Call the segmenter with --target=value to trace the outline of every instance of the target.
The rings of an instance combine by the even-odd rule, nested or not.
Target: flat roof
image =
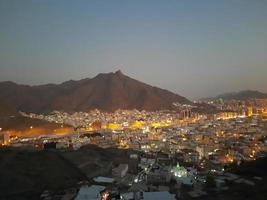
[[[144,192],[143,195],[143,199],[146,200],[176,200],[175,195],[173,194],[168,193],[170,192],[164,191],[162,192]]]
[[[112,183],[116,180],[113,178],[106,177],[98,176],[100,177],[96,177],[93,179],[95,182],[104,183]]]

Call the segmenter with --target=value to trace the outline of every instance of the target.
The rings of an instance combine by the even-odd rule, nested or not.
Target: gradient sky
[[[123,73],[146,83],[164,88],[193,99],[246,89],[256,89],[267,93],[267,0],[152,0],[28,0],[0,0],[0,81],[9,80],[25,84],[59,83],[71,79],[79,79],[87,77],[93,77],[99,73],[115,71],[121,69]]]

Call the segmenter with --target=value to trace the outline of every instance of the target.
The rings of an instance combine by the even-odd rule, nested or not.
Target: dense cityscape
[[[73,132],[60,135],[54,134],[29,137],[19,137],[5,133],[1,134],[1,145],[37,150],[36,151],[53,149],[62,152],[78,151],[89,145],[95,145],[104,149],[114,148],[129,150],[128,159],[116,166],[111,165],[106,169],[91,175],[91,171],[85,170],[88,161],[78,164],[78,168],[86,173],[88,177],[93,179],[94,184],[90,186],[84,185],[73,195],[77,195],[75,199],[83,199],[90,190],[90,195],[96,195],[96,200],[99,194],[102,199],[142,199],[141,195],[162,195],[162,199],[186,198],[186,196],[193,198],[204,196],[208,194],[206,190],[207,182],[212,175],[215,188],[220,192],[228,189],[225,183],[228,180],[253,186],[260,177],[255,177],[255,180],[249,180],[228,172],[227,168],[233,164],[240,165],[241,163],[263,158],[267,155],[267,100],[259,99],[242,101],[234,100],[227,101],[219,100],[206,102],[218,108],[218,112],[213,114],[203,114],[192,112],[193,106],[176,104],[176,110],[168,110],[152,112],[133,110],[118,110],[113,113],[103,112],[96,110],[89,112],[77,112],[70,114],[65,112],[55,111],[49,114],[39,114],[20,112],[25,117],[39,119],[57,123],[63,126],[69,125],[74,127]],[[53,194],[45,190],[41,199],[53,199]],[[64,194],[61,199],[67,198],[71,194]],[[76,163],[70,156],[70,162]],[[105,190],[106,183],[108,186]]]
[[[267,200],[267,194],[267,35],[267,0],[200,0],[127,0],[77,0],[73,1],[61,0],[0,0],[0,200]]]

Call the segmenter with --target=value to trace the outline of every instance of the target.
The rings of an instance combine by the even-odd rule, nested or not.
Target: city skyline
[[[222,93],[250,89],[266,92],[267,79],[265,77],[267,73],[265,52],[267,45],[266,41],[267,31],[266,12],[267,2],[261,1],[204,1],[200,2],[188,1],[136,1],[132,2],[118,1],[77,1],[73,2],[69,1],[44,1],[8,1],[0,0],[0,22],[2,29],[0,33],[0,67],[1,71],[0,81],[12,81],[22,84],[37,85],[51,83],[59,83],[73,79],[91,78],[100,73],[113,72],[120,69],[126,74],[136,79],[171,91],[193,100],[203,97],[215,96]]]
[[[0,199],[17,200],[101,200],[224,200],[263,200],[267,195],[267,65],[267,0],[131,0],[0,0],[0,185]]]

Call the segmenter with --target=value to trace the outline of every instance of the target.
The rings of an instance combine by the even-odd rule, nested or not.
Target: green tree
[[[206,178],[206,187],[208,188],[212,188],[216,187],[216,184],[214,176],[212,174],[208,174]]]

